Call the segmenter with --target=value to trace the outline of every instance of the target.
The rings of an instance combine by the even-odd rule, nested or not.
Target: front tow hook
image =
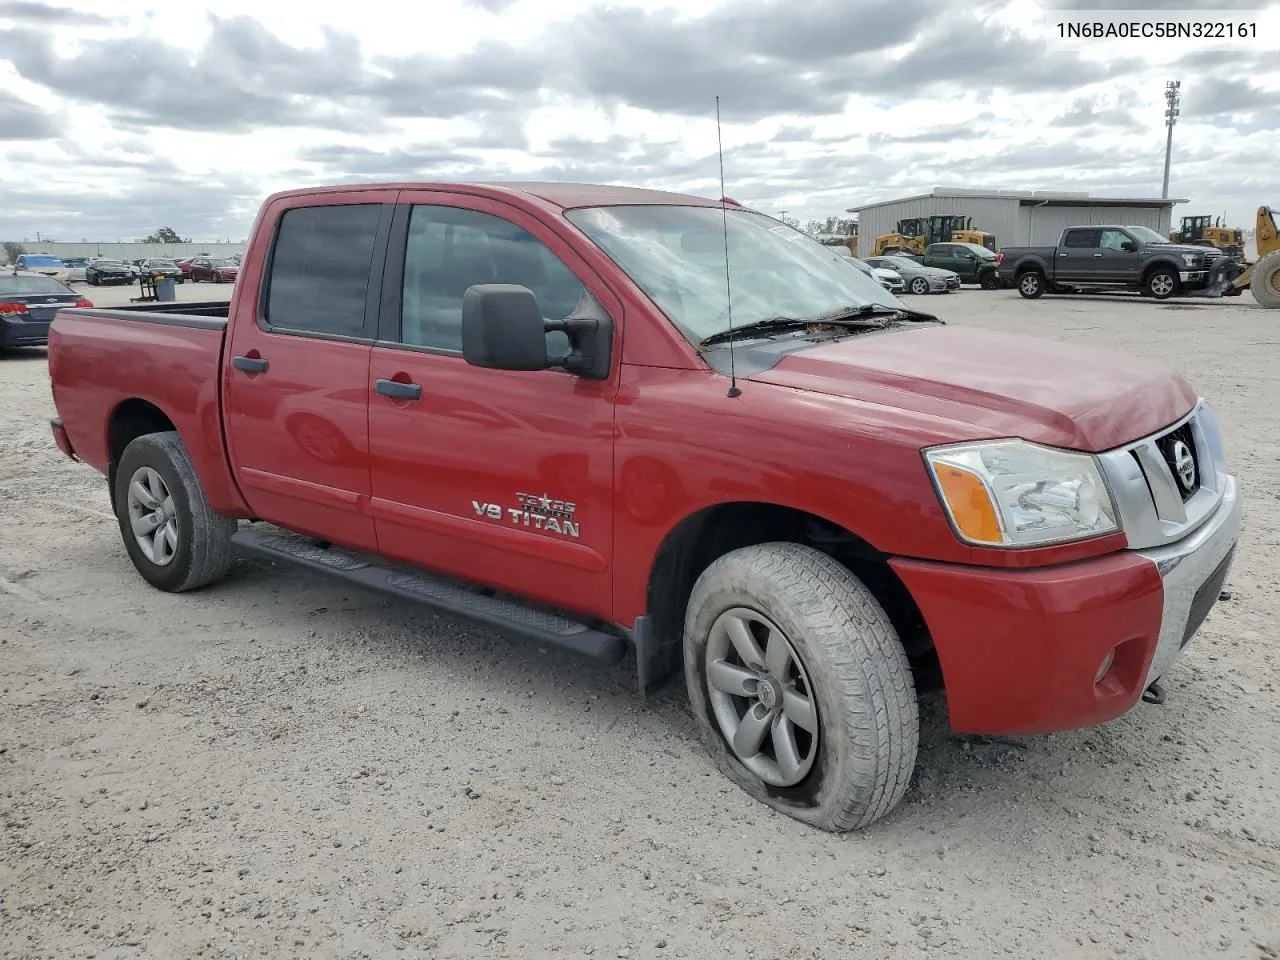
[[[1153,681],[1142,694],[1142,700],[1147,703],[1154,704],[1161,704],[1165,702],[1166,696],[1163,686],[1157,681]]]

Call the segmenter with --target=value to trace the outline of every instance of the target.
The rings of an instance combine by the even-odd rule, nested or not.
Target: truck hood
[[[948,326],[928,326],[858,336],[789,354],[771,369],[750,376],[752,380],[909,411],[952,423],[953,440],[1015,437],[1069,449],[1100,452],[1153,433],[1190,411],[1198,396],[1182,377],[1163,366],[1121,354],[1035,337]]]

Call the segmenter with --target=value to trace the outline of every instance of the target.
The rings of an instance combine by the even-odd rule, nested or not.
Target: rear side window
[[[36,275],[0,275],[0,297],[9,296],[63,296],[74,297],[78,296],[74,291],[51,277]]]
[[[365,308],[381,208],[377,203],[296,208],[282,216],[272,256],[265,319],[271,326],[322,334],[356,337],[365,335]]]
[[[1064,237],[1063,246],[1071,248],[1099,248],[1101,237],[1101,231],[1094,229],[1069,230]]]

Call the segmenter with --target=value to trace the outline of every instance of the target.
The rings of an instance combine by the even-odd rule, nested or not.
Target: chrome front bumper
[[[1155,564],[1161,575],[1164,592],[1163,613],[1157,644],[1146,679],[1148,685],[1158,679],[1167,671],[1194,634],[1218,598],[1233,561],[1242,520],[1242,504],[1235,476],[1219,475],[1222,496],[1213,514],[1185,538],[1167,545],[1136,552]]]

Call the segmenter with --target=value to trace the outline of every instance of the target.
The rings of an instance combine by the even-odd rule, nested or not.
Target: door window
[[[272,254],[265,320],[270,326],[328,335],[359,337],[365,334],[365,309],[375,244],[382,207],[377,203],[305,207],[289,210],[283,214]],[[208,261],[196,261],[199,266],[208,266]]]
[[[406,344],[451,351],[461,351],[462,298],[466,290],[472,285],[493,283],[522,285],[533,291],[545,319],[562,320],[576,310],[585,288],[566,264],[532,234],[513,223],[488,213],[443,206],[416,205],[411,213],[406,251],[402,296],[401,341]],[[563,353],[568,345],[564,333],[549,334],[549,350]]]
[[[1069,248],[1078,248],[1095,249],[1099,247],[1101,231],[1093,229],[1068,230],[1063,242],[1063,246]]]
[[[1101,233],[1101,238],[1099,246],[1104,249],[1116,251],[1121,251],[1124,243],[1130,239],[1124,232],[1117,230],[1103,230]]]

